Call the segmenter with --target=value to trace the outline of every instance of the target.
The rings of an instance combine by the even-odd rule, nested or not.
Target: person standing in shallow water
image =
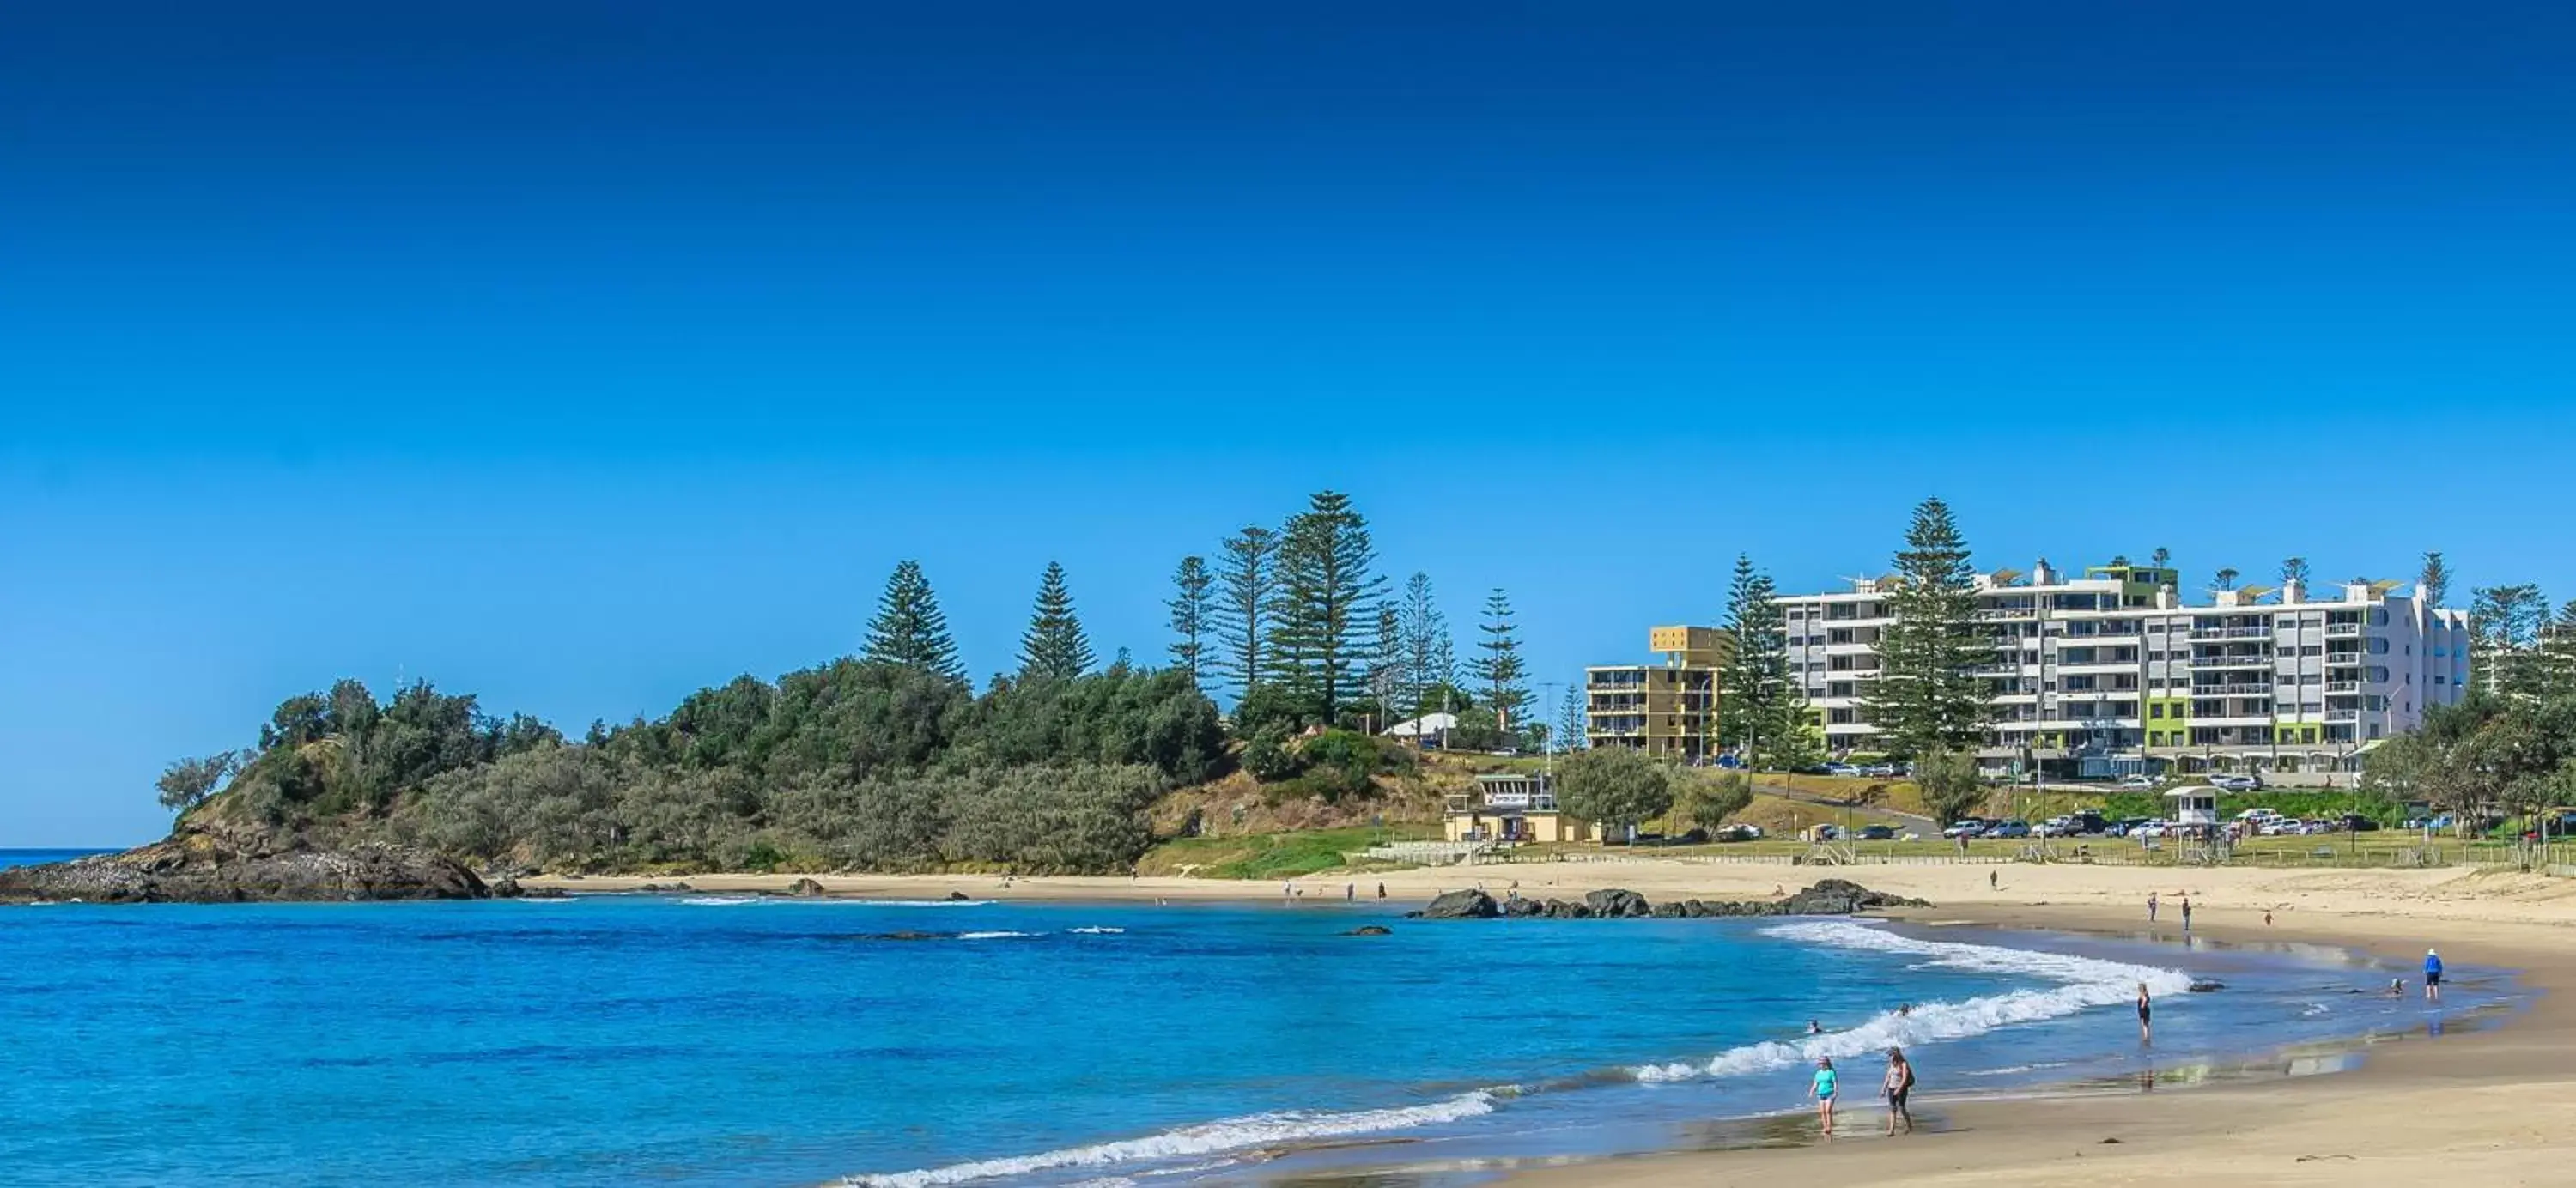
[[[2146,983],[2140,982],[2137,989],[2136,1010],[2141,1033],[2142,1043],[2151,1042],[2151,1006],[2149,989]]]
[[[2147,898],[2146,905],[2150,923],[2156,922],[2158,914],[2159,902],[2157,894],[2151,891]]]
[[[1811,1096],[1818,1102],[1818,1113],[1822,1134],[1829,1139],[1832,1135],[1834,1120],[1834,1105],[1837,1088],[1837,1075],[1830,1058],[1819,1058],[1811,1087]]]
[[[2182,899],[2180,909],[2182,929],[2186,932],[2190,930],[2193,911],[2190,899],[2187,895]]]
[[[1883,1088],[1889,1111],[1886,1134],[1891,1137],[1897,1134],[1900,1120],[1906,1133],[1911,1133],[1912,1124],[1906,1101],[1914,1082],[1914,1073],[1901,1048],[1892,1047],[1887,1051],[1888,1067],[1883,1082]]]
[[[2423,965],[2423,973],[2426,1002],[2438,1004],[2441,999],[2440,988],[2443,975],[2443,963],[2436,950],[2428,948]]]

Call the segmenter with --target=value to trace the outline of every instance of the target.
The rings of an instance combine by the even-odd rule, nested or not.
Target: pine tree
[[[2232,567],[2223,567],[2215,572],[2214,577],[2215,587],[2221,590],[2234,590],[2240,572]]]
[[[1565,750],[1581,749],[1588,744],[1588,720],[1585,690],[1579,685],[1568,685],[1559,709],[1558,742],[1559,748]]]
[[[1904,549],[1895,554],[1894,584],[1886,599],[1892,618],[1881,638],[1882,673],[1864,695],[1864,708],[1893,753],[1919,757],[1937,753],[1970,751],[1981,742],[1991,713],[1986,688],[1972,671],[1992,658],[1992,640],[1979,630],[1969,549],[1945,503],[1936,498],[1925,500],[1915,511]]]
[[[2543,678],[2533,658],[2548,611],[2548,602],[2536,585],[2522,585],[2474,588],[2470,615],[2473,673],[2487,690],[2515,696],[2536,696]]]
[[[2428,551],[2423,554],[2423,562],[2418,581],[2419,602],[2426,607],[2440,607],[2447,597],[2450,578],[2443,555],[2440,551]]]
[[[1524,683],[1526,672],[1520,655],[1516,624],[1507,593],[1499,586],[1490,591],[1479,628],[1478,654],[1468,662],[1469,675],[1483,690],[1486,706],[1497,714],[1497,728],[1509,735],[1531,697]]]
[[[1219,649],[1212,667],[1229,678],[1239,699],[1248,695],[1270,675],[1269,637],[1279,587],[1275,564],[1278,545],[1277,535],[1267,528],[1249,525],[1222,543],[1223,561],[1217,580],[1220,592],[1213,608],[1212,625]]]
[[[1092,667],[1095,659],[1076,614],[1061,565],[1051,560],[1043,574],[1030,625],[1021,639],[1020,674],[1023,680],[1067,680],[1077,677]]]
[[[2304,587],[2308,580],[2309,566],[2303,557],[2294,556],[2284,560],[2281,569],[2281,583],[2285,591],[2289,584],[2295,582]]]
[[[870,625],[863,653],[865,660],[911,668],[962,682],[966,674],[935,596],[917,560],[901,560],[889,578],[876,615]]]
[[[1399,681],[1397,695],[1403,713],[1418,715],[1437,707],[1426,707],[1424,701],[1435,686],[1454,680],[1454,662],[1448,628],[1443,613],[1438,609],[1429,575],[1417,571],[1407,581],[1398,605]]]
[[[1772,754],[1803,717],[1803,694],[1790,677],[1784,619],[1770,577],[1755,570],[1748,556],[1739,555],[1730,587],[1726,624],[1729,634],[1728,652],[1719,680],[1719,742],[1723,745],[1740,747],[1747,769]]]
[[[1277,547],[1278,611],[1270,634],[1273,670],[1318,722],[1334,724],[1345,697],[1357,690],[1372,666],[1373,632],[1386,581],[1372,572],[1375,556],[1366,522],[1343,493],[1324,491],[1311,496],[1309,509],[1289,519]]]
[[[1202,664],[1207,658],[1207,639],[1211,626],[1210,590],[1214,580],[1202,556],[1192,555],[1183,558],[1174,574],[1175,594],[1165,603],[1170,615],[1168,622],[1176,638],[1168,649],[1176,664],[1187,672],[1194,686],[1202,683]]]

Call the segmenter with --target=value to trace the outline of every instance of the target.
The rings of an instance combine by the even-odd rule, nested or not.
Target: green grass
[[[1189,873],[1197,877],[1248,880],[1282,879],[1333,870],[1379,869],[1383,865],[1350,858],[1374,844],[1391,840],[1418,840],[1440,836],[1436,827],[1397,825],[1383,829],[1359,827],[1232,837],[1176,839],[1153,848],[1136,864],[1141,874],[1158,875]]]

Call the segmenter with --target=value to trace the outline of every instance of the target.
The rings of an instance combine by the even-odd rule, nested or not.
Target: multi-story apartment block
[[[1725,641],[1724,631],[1712,627],[1660,626],[1650,628],[1650,650],[1660,654],[1659,663],[1586,668],[1587,743],[1594,747],[1624,746],[1643,749],[1652,754],[1693,763],[1714,752],[1717,702],[1716,680]]]
[[[1976,578],[1978,613],[1995,640],[1992,661],[1978,670],[1992,692],[1993,724],[1980,755],[1989,770],[2016,769],[2025,756],[2046,774],[2095,776],[2132,771],[2319,773],[2353,770],[2375,742],[2415,728],[2427,708],[2461,698],[2470,672],[2466,614],[2431,606],[2385,582],[2214,591],[2210,605],[2184,606],[2175,594],[2175,570],[2120,564],[2094,567],[2070,579],[2042,561],[2028,576],[2008,570]],[[1882,667],[1876,646],[1891,620],[1883,581],[1862,578],[1849,591],[1782,597],[1792,671],[1801,679],[1832,753],[1869,752],[1877,747],[1863,704]]]

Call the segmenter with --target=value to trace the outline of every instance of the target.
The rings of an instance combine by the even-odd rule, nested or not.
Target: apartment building
[[[1586,671],[1586,725],[1588,746],[1598,747],[1623,746],[1642,749],[1654,755],[1693,763],[1715,752],[1717,680],[1726,633],[1714,627],[1659,626],[1649,629],[1649,650],[1660,656],[1656,663],[1588,667]]]
[[[2427,707],[2454,702],[2464,695],[2470,664],[2466,613],[2427,606],[2389,581],[2214,591],[2208,605],[2185,605],[2177,598],[2175,570],[2124,564],[2091,567],[2082,577],[2065,576],[2043,560],[2028,574],[2005,570],[1976,578],[1977,612],[1995,640],[1991,662],[1977,670],[1990,689],[1995,714],[1981,757],[1989,770],[2018,770],[2025,757],[2047,775],[2096,776],[2138,771],[2250,771],[2318,774],[2354,770],[2373,743],[2417,727]],[[1782,597],[1792,671],[1801,678],[1832,753],[1874,751],[1877,732],[1861,707],[1882,666],[1876,647],[1890,621],[1885,579],[1858,579],[1848,591]]]

